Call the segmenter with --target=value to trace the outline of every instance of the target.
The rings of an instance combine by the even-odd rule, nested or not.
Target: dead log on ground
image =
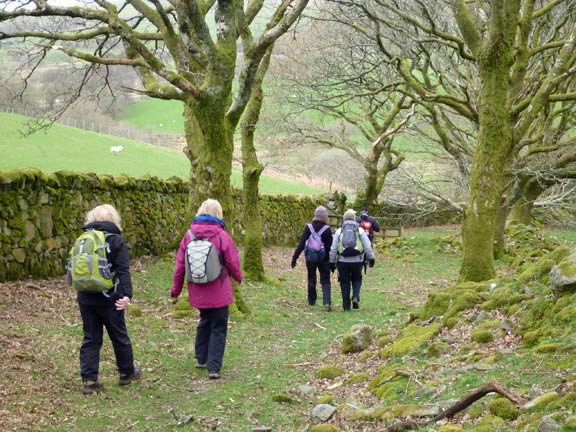
[[[492,382],[482,386],[472,392],[463,399],[459,401],[432,419],[423,422],[409,421],[404,421],[390,426],[385,429],[385,432],[395,432],[412,429],[434,423],[445,418],[450,418],[471,405],[478,400],[490,393],[497,393],[505,397],[517,406],[522,406],[525,402],[522,398],[512,392],[497,382]]]

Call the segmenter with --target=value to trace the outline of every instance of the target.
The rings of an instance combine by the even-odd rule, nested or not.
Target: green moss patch
[[[316,371],[316,377],[322,379],[333,379],[343,375],[344,374],[344,370],[333,365],[325,365]]]
[[[401,357],[404,355],[416,352],[423,346],[425,342],[435,337],[439,332],[441,327],[440,323],[435,322],[427,326],[409,325],[403,330],[400,338],[391,345],[382,349],[379,354],[382,359],[394,357]]]

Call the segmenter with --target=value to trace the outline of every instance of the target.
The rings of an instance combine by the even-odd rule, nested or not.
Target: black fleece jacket
[[[128,247],[124,239],[122,238],[120,229],[112,222],[105,221],[101,222],[94,222],[81,227],[85,231],[91,229],[95,229],[110,234],[106,238],[110,248],[110,252],[106,255],[111,266],[111,270],[115,273],[114,281],[116,286],[116,290],[113,289],[107,292],[108,297],[101,293],[78,292],[78,303],[89,305],[113,305],[116,300],[126,296],[132,299],[132,285],[129,264],[130,260],[129,256]]]
[[[306,241],[307,241],[311,234],[307,224],[304,229],[303,233],[301,237],[298,245],[295,250],[293,256],[292,261],[294,264],[304,249]],[[333,236],[330,228],[329,228],[323,232],[321,236],[324,245],[325,251],[325,259],[327,263],[329,260],[329,256],[330,250],[332,243]],[[326,223],[315,219],[312,223],[313,228],[318,233]]]

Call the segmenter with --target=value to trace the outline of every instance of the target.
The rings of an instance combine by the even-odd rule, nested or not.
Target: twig
[[[325,330],[326,330],[326,328],[319,324],[315,322],[314,321],[314,325],[319,328]]]

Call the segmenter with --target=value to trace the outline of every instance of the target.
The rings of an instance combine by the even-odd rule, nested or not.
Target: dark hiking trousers
[[[339,261],[338,266],[339,278],[342,296],[344,310],[350,310],[351,304],[351,287],[352,289],[352,298],[360,300],[360,290],[362,283],[362,276],[363,262],[343,262]]]
[[[98,377],[99,368],[100,352],[103,341],[103,328],[105,327],[112,343],[115,355],[118,372],[122,375],[130,375],[134,373],[134,363],[132,346],[127,330],[125,319],[124,311],[118,311],[112,306],[108,305],[102,306],[98,306],[79,304],[80,311],[83,322],[83,329],[84,337],[80,351],[80,373],[82,378],[87,380],[96,381]]]
[[[318,263],[316,262],[306,261],[308,281],[308,303],[311,305],[315,305],[317,300],[317,292],[316,288],[317,284],[317,275],[316,271],[318,270],[320,277],[320,282],[322,289],[322,295],[323,305],[331,305],[331,284],[329,262],[325,260]]]
[[[228,306],[220,308],[208,309],[200,309],[200,320],[197,327],[197,332],[195,342],[195,356],[199,364],[207,364],[208,371],[213,372],[218,372],[221,370],[226,341],[229,312]]]

